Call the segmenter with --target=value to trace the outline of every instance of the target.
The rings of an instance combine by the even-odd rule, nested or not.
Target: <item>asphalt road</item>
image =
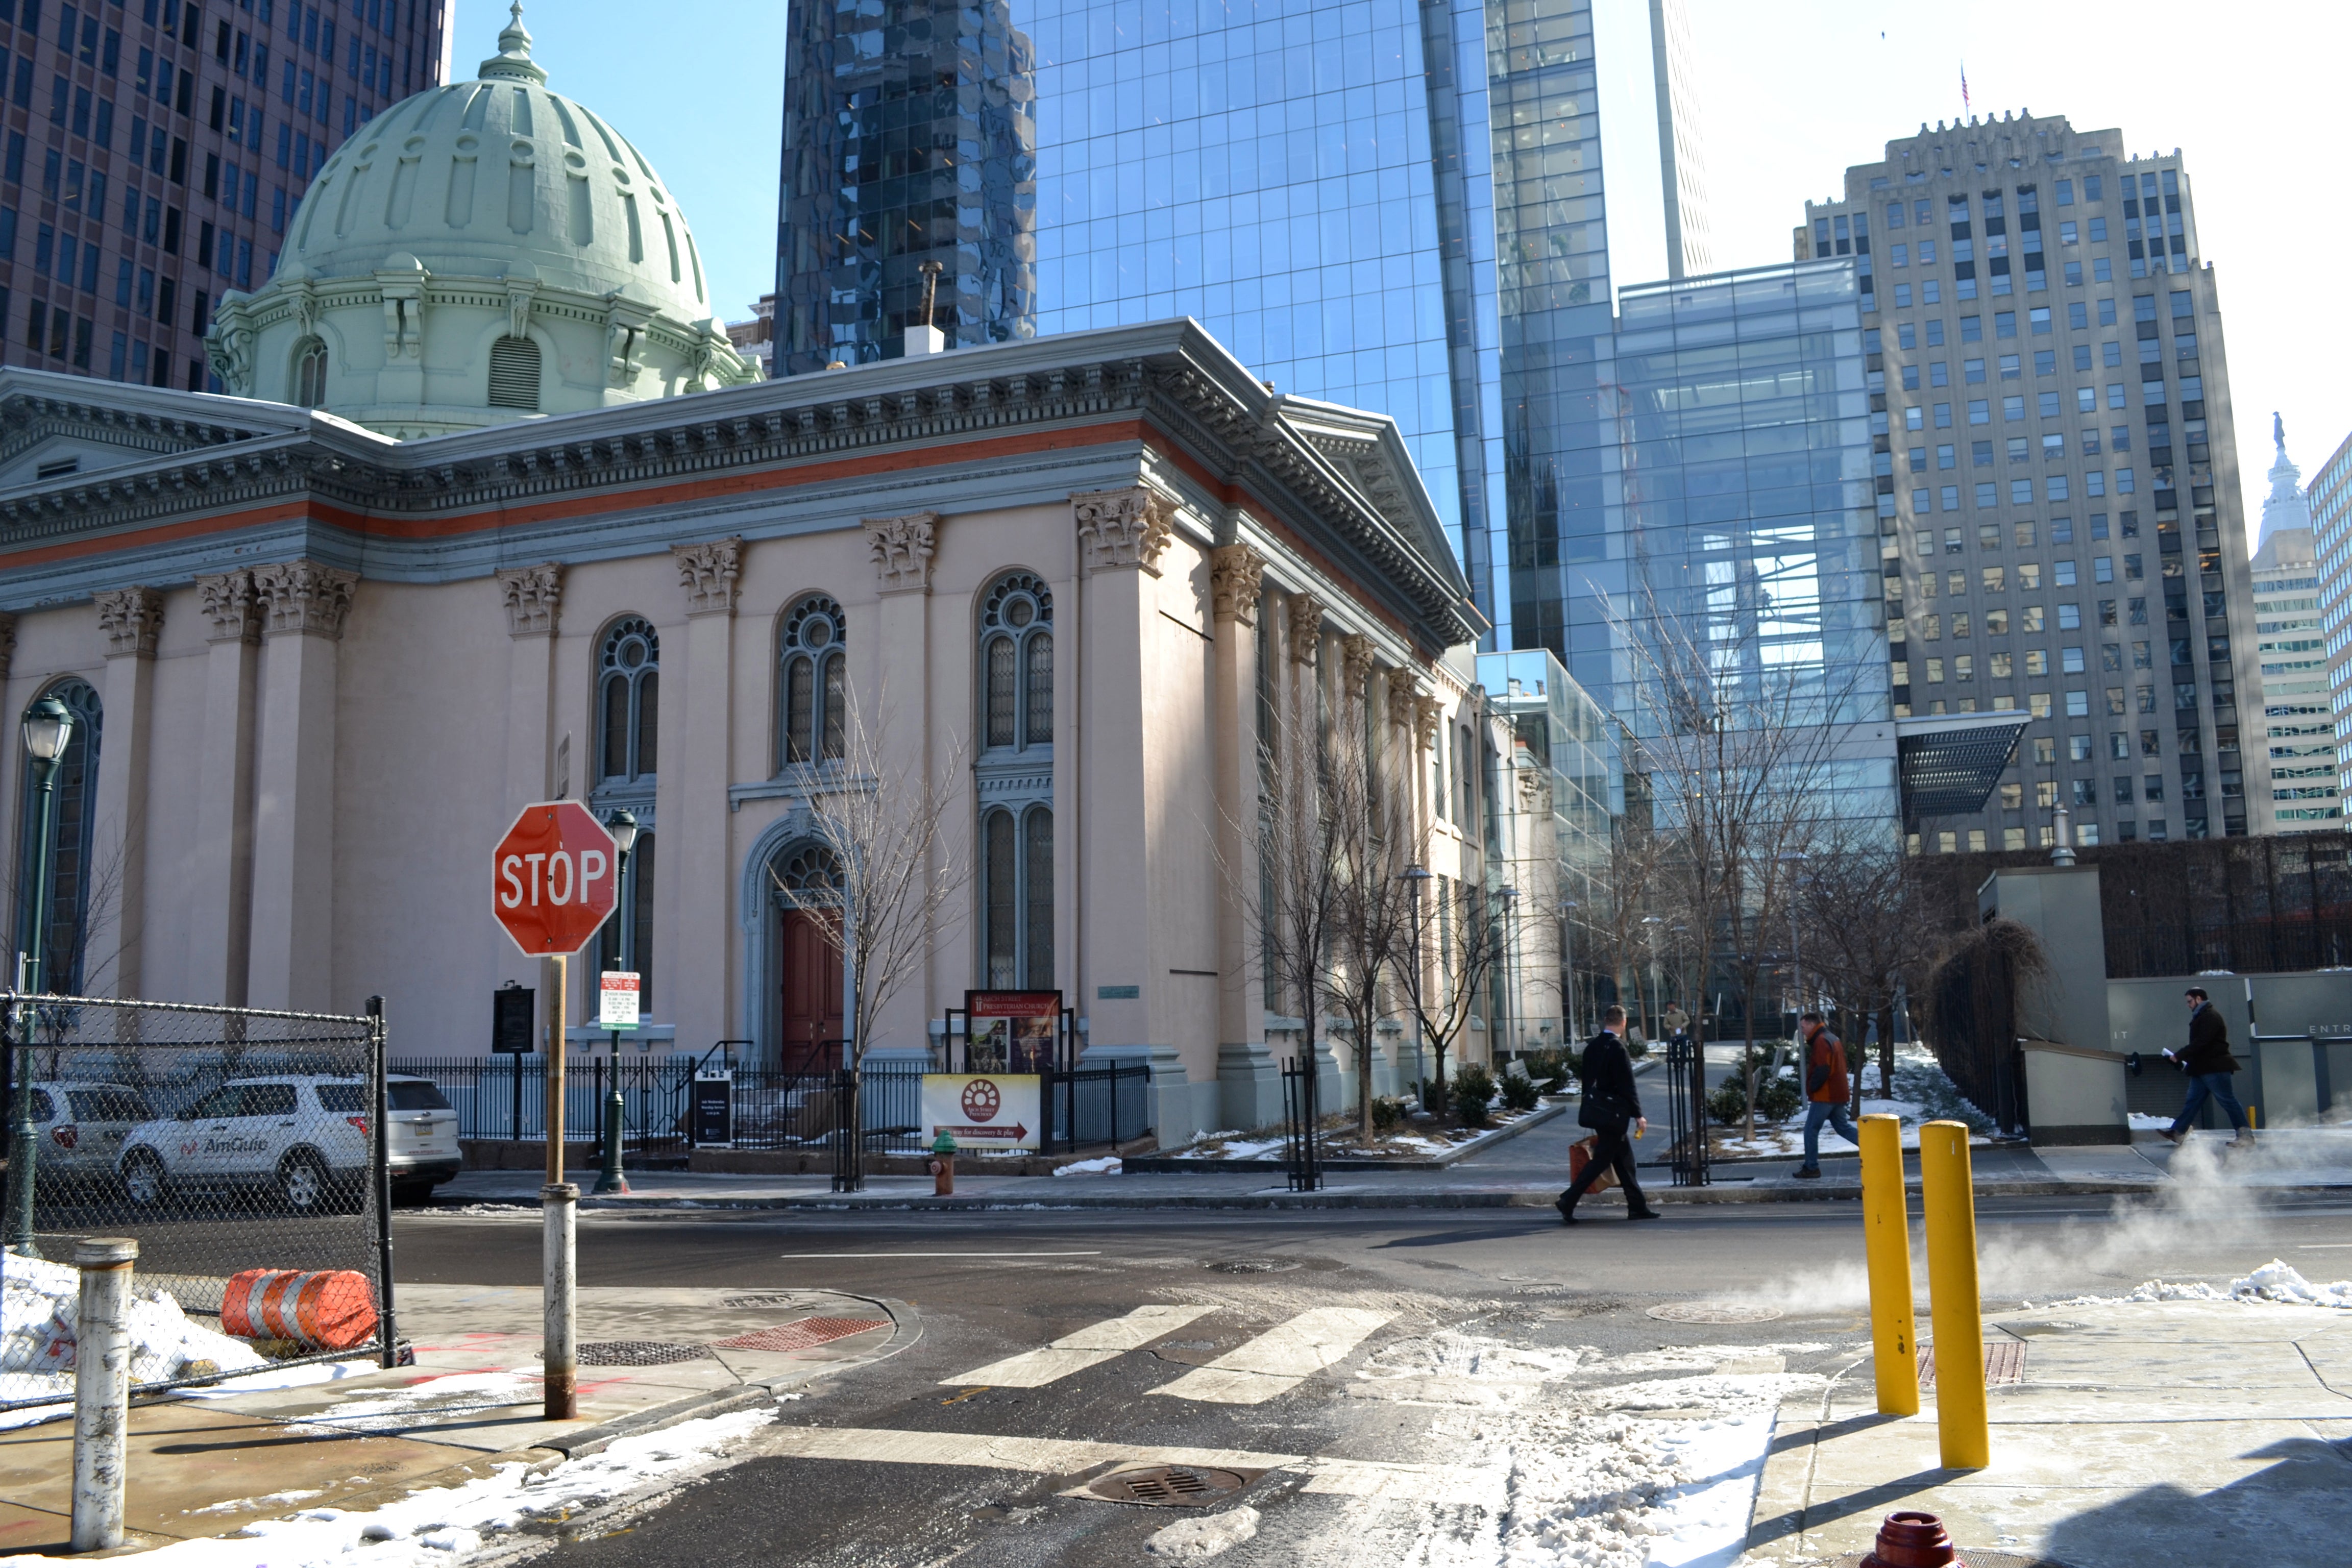
[[[1866,1374],[1867,1326],[1858,1208],[1849,1203],[1675,1208],[1658,1224],[1601,1217],[1566,1230],[1546,1211],[583,1215],[579,1277],[599,1285],[816,1286],[888,1297],[920,1314],[922,1337],[895,1357],[814,1386],[733,1461],[635,1515],[556,1538],[545,1563],[696,1568],[772,1563],[866,1568],[1148,1563],[1153,1533],[1186,1517],[1229,1526],[1253,1507],[1255,1534],[1223,1552],[1223,1564],[1323,1568],[1388,1563],[1500,1561],[1496,1512],[1470,1497],[1517,1445],[1554,1457],[1629,1418],[1611,1402],[1639,1378],[1756,1372]],[[2313,1205],[2200,1216],[2096,1200],[2025,1198],[1986,1203],[1979,1215],[1985,1292],[1992,1302],[2119,1293],[2149,1278],[2228,1279],[2278,1257],[2330,1279],[2352,1271],[2352,1205]],[[537,1218],[403,1213],[397,1273],[404,1279],[528,1284],[538,1279]],[[1137,1449],[1225,1450],[1244,1489],[1208,1510],[1139,1507],[1070,1494]],[[1647,1412],[1651,1433],[1696,1417],[1737,1415],[1739,1390],[1716,1383],[1639,1384],[1690,1406]],[[1697,1300],[1776,1313],[1745,1323],[1662,1321],[1647,1309]],[[1255,1476],[1247,1456],[1313,1456],[1323,1465]]]

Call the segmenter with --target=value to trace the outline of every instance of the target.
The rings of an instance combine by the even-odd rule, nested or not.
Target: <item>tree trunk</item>
[[[1895,1047],[1894,1027],[1895,1011],[1891,999],[1880,1011],[1881,1036],[1879,1059],[1883,1098],[1891,1100],[1894,1096],[1893,1077]]]
[[[1758,1076],[1754,1054],[1756,1047],[1755,1013],[1757,994],[1752,976],[1746,989],[1745,1045],[1742,1071],[1746,1090],[1745,1137],[1752,1142],[1756,1134],[1756,1100]]]
[[[1372,1076],[1375,1044],[1370,1037],[1372,1031],[1369,1026],[1360,1026],[1354,1052],[1357,1063],[1359,1080],[1359,1144],[1369,1146],[1373,1137],[1372,1094]]]

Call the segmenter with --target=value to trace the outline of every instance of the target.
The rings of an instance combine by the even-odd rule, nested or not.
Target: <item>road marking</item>
[[[2352,1243],[2329,1243],[2327,1244],[2298,1244],[2298,1249],[2352,1249]]]
[[[1501,1473],[1464,1467],[1374,1463],[1287,1454],[1207,1448],[1163,1447],[978,1434],[791,1426],[769,1428],[760,1440],[762,1451],[791,1458],[1003,1469],[1053,1476],[1072,1476],[1108,1464],[1180,1465],[1198,1468],[1267,1470],[1290,1468],[1307,1473],[1306,1490],[1334,1495],[1462,1503],[1498,1510],[1504,1500]]]
[[[1203,1305],[1148,1305],[1054,1341],[1048,1347],[1016,1355],[940,1382],[945,1385],[982,1384],[1015,1388],[1035,1388],[1104,1363],[1179,1329],[1214,1309]]]
[[[1088,1257],[1103,1255],[1100,1250],[1083,1251],[939,1252],[832,1252],[777,1255],[782,1258],[793,1259],[888,1258],[957,1258],[978,1259]]]
[[[1395,1314],[1348,1308],[1309,1310],[1150,1393],[1202,1402],[1246,1405],[1258,1404],[1295,1388],[1309,1375],[1344,1358],[1365,1338],[1390,1321]]]

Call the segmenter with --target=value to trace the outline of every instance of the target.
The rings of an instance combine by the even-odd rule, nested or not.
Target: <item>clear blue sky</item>
[[[2338,280],[2352,244],[2352,207],[2339,192],[2341,66],[2352,57],[2352,5],[2336,0],[2239,6],[2147,0],[2126,5],[1900,4],[1879,0],[1808,0],[1797,6],[1745,0],[1691,0],[1719,267],[1784,259],[1805,198],[1836,193],[1846,164],[1876,159],[1886,139],[1958,114],[1962,60],[1978,113],[2023,109],[2067,114],[2078,129],[2120,128],[2129,149],[2186,152],[2205,250],[2220,281],[2251,546],[2270,459],[2270,411],[2284,413],[2292,453],[2309,475],[2352,430],[2352,382],[2338,363],[2352,336],[2352,290]],[[554,88],[595,108],[637,142],[672,186],[694,226],[720,309],[740,320],[772,282],[785,7],[740,0],[672,0],[653,9],[605,0],[530,0],[526,16]],[[462,0],[453,51],[460,78],[492,50],[504,4]]]

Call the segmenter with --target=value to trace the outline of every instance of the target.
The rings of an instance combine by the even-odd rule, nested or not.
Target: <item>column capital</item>
[[[1387,687],[1387,711],[1390,723],[1400,730],[1410,730],[1414,724],[1422,697],[1405,670],[1400,668],[1390,670]]]
[[[151,659],[155,657],[163,615],[163,595],[146,586],[136,586],[98,594],[95,600],[100,626],[108,638],[108,658],[129,656]]]
[[[497,573],[511,637],[553,637],[559,620],[562,594],[562,567],[560,563],[549,563],[527,567],[502,569]]]
[[[869,540],[869,551],[882,594],[929,593],[938,531],[941,520],[938,513],[929,511],[898,517],[864,519],[862,525]]]
[[[687,613],[690,618],[714,615],[731,616],[735,612],[741,546],[740,536],[718,541],[671,547],[687,596]]]
[[[11,676],[16,641],[16,615],[0,611],[0,683],[5,683]]]
[[[1255,625],[1266,562],[1265,557],[1249,545],[1237,543],[1213,549],[1210,555],[1213,617],[1218,621],[1232,620],[1243,625]]]
[[[1349,634],[1341,638],[1345,689],[1353,697],[1362,700],[1368,697],[1368,682],[1375,661],[1375,645],[1370,637],[1360,634]]]
[[[229,642],[254,643],[259,640],[261,616],[252,572],[240,570],[219,574],[196,577],[201,608],[209,624],[207,641],[213,643]]]
[[[1133,568],[1159,575],[1158,562],[1172,534],[1170,502],[1149,488],[1140,485],[1120,489],[1073,494],[1071,500],[1085,573]]]
[[[1293,663],[1310,665],[1317,662],[1319,650],[1320,631],[1324,610],[1322,604],[1311,595],[1301,592],[1288,595],[1286,609],[1289,657]]]
[[[1433,746],[1444,717],[1444,704],[1437,699],[1425,695],[1418,695],[1415,700],[1415,734],[1419,744],[1423,750]]]
[[[273,637],[283,634],[317,635],[339,641],[344,628],[358,575],[304,559],[257,568],[252,574],[253,586],[264,608],[266,634]]]

